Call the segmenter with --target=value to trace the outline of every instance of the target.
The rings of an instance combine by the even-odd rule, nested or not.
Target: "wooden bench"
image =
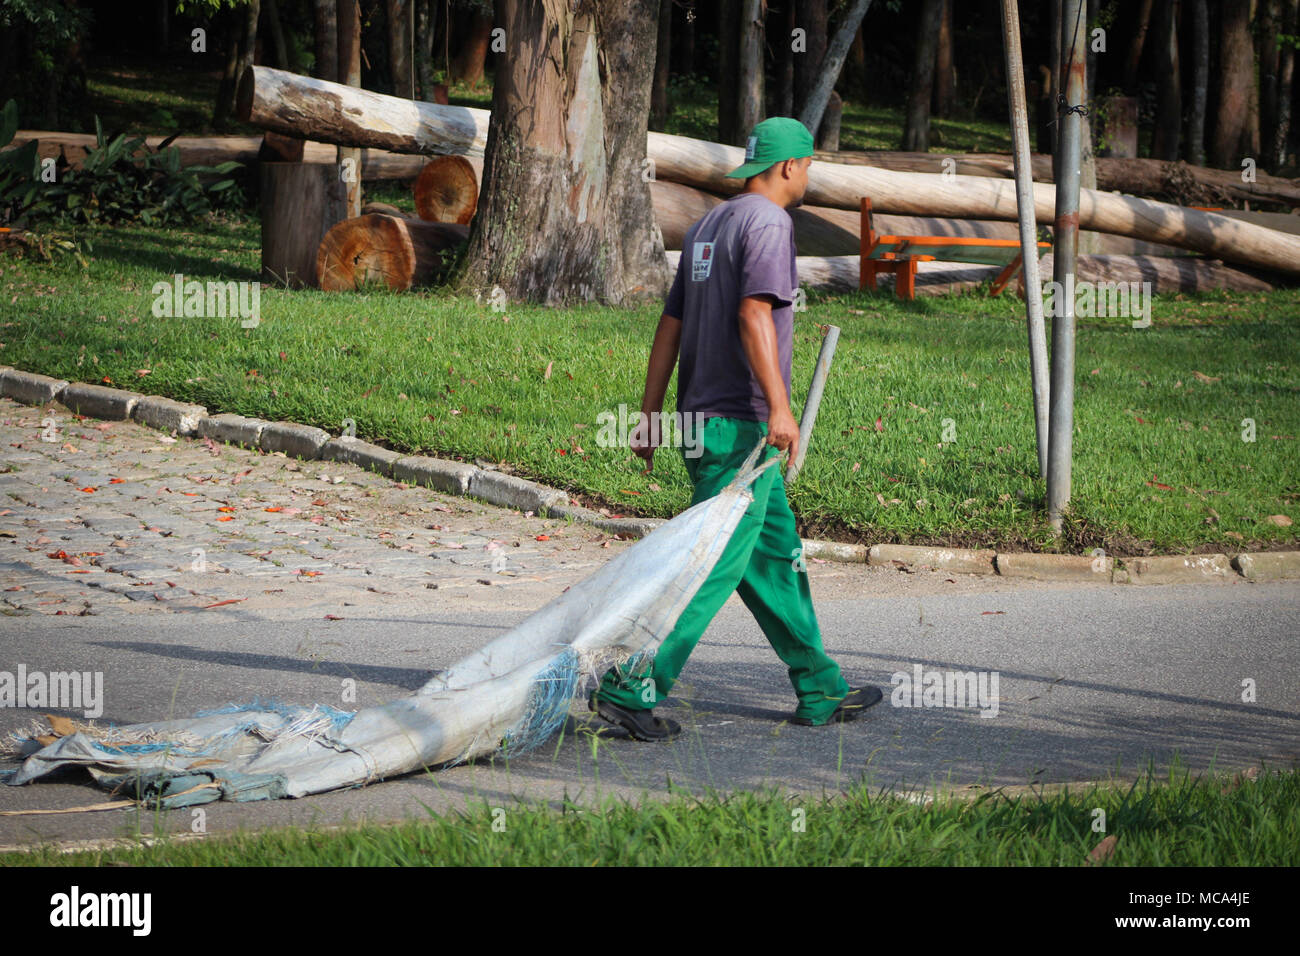
[[[874,230],[871,203],[867,196],[861,199],[860,268],[859,288],[877,289],[877,274],[892,273],[896,276],[896,293],[901,299],[914,300],[917,264],[922,261],[951,261],[1004,267],[993,283],[990,294],[998,296],[1022,266],[1021,243],[1017,240],[943,236],[898,236],[877,234]],[[1050,247],[1050,243],[1040,242],[1036,244],[1041,251]]]

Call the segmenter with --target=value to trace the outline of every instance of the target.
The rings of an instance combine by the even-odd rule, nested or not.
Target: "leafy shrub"
[[[0,217],[7,221],[37,221],[60,220],[78,224],[112,224],[132,222],[156,225],[190,222],[220,207],[240,204],[242,198],[235,180],[226,175],[242,164],[227,161],[216,166],[181,166],[179,149],[170,145],[173,136],[154,149],[147,146],[143,137],[129,138],[123,133],[108,140],[96,116],[96,146],[88,151],[80,169],[62,169],[54,182],[42,182],[34,143],[0,154]],[[9,144],[17,128],[17,106],[10,100],[0,118],[0,147]]]

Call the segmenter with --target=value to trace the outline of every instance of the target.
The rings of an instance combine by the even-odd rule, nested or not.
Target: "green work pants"
[[[751,487],[755,496],[714,568],[649,663],[634,661],[606,672],[597,691],[599,697],[630,710],[651,709],[667,695],[706,628],[733,591],[737,593],[754,616],[777,655],[785,663],[798,700],[795,716],[824,724],[849,690],[837,664],[825,654],[813,605],[794,515],[789,506],[780,466],[770,466]],[[714,416],[682,443],[685,465],[694,486],[692,505],[715,496],[728,484],[767,429],[767,423]],[[762,461],[778,453],[775,448],[767,448]],[[698,457],[686,456],[693,445]]]

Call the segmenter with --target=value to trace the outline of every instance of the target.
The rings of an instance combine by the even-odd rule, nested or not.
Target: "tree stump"
[[[444,276],[449,265],[442,253],[455,249],[468,236],[468,227],[456,224],[428,222],[403,216],[369,214],[340,222],[328,231],[319,244],[315,270],[319,287],[327,291],[351,291],[370,283],[381,283],[391,289],[399,291],[433,284]]]
[[[347,200],[345,184],[340,181],[334,164],[292,163],[261,163],[260,168],[260,186],[262,229],[262,279],[267,282],[295,287],[316,285],[317,252],[323,237],[334,224],[346,218]]]

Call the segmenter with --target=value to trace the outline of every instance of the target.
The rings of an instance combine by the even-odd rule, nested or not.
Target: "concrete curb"
[[[1000,576],[1025,578],[1039,580],[1111,581],[1114,568],[1114,559],[1108,556],[1098,556],[1024,553],[1008,554],[998,553],[996,557],[997,572]]]
[[[65,386],[58,400],[75,413],[104,420],[125,420],[130,418],[133,407],[146,396],[141,394],[100,385],[75,383]]]
[[[188,437],[195,435],[200,422],[208,416],[205,406],[182,403],[169,399],[152,396],[143,396],[133,407],[131,417],[139,423],[158,430]]]
[[[214,416],[206,417],[199,422],[197,431],[200,436],[217,441],[237,444],[247,448],[257,448],[262,430],[269,424],[261,419],[253,419],[229,413],[225,413]]]
[[[1158,556],[1128,559],[1124,562],[1132,583],[1139,584],[1192,583],[1213,579],[1230,579],[1234,577],[1229,559],[1222,554]]]
[[[447,493],[464,496],[468,494],[471,481],[478,469],[471,465],[424,456],[404,456],[391,463],[390,477],[397,481],[419,485],[430,486]]]
[[[995,553],[992,549],[983,550],[955,549],[889,544],[872,546],[868,552],[867,563],[874,566],[930,567],[953,572],[984,574],[995,574]]]
[[[27,405],[44,405],[57,399],[69,384],[68,381],[8,368],[0,376],[0,391],[5,396]]]
[[[1251,581],[1267,581],[1300,578],[1300,552],[1264,552],[1237,554],[1231,562],[1241,575]]]
[[[331,438],[327,432],[320,428],[288,422],[275,422],[266,424],[262,429],[258,442],[259,447],[268,452],[282,452],[288,456],[306,460],[317,460],[320,456],[321,450]]]
[[[74,383],[0,365],[0,394],[24,404],[42,406],[56,399],[78,414],[111,420],[133,419],[142,425],[188,437],[201,437],[313,460],[321,459],[362,466],[399,482],[428,486],[448,494],[473,497],[497,505],[543,516],[580,522],[624,538],[644,537],[667,522],[658,518],[611,518],[570,503],[567,492],[529,480],[464,463],[425,456],[406,456],[351,436],[332,437],[322,429],[290,422],[269,422],[229,413],[208,416],[205,407],[88,383]],[[1048,580],[1151,584],[1201,582],[1208,579],[1266,581],[1300,578],[1300,551],[1241,553],[1230,560],[1223,554],[1121,558],[1121,567],[1112,556],[1000,553],[987,549],[956,549],[888,544],[874,546],[804,539],[803,557],[876,566],[930,567],[944,571]]]
[[[394,463],[403,457],[400,453],[389,450],[351,436],[340,436],[329,441],[321,448],[320,457],[325,460],[351,464],[371,470],[385,476],[391,476],[391,470]]]

